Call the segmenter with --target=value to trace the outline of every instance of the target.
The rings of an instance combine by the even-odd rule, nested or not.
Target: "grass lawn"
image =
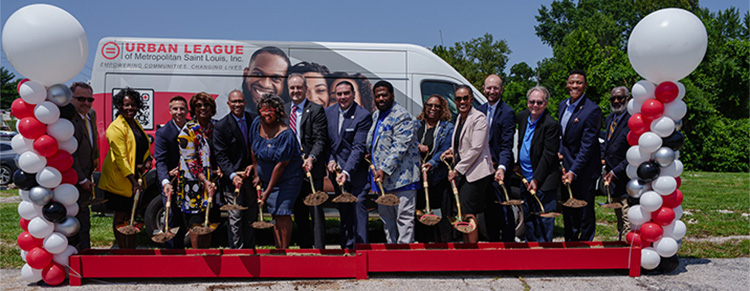
[[[687,234],[678,253],[680,257],[717,258],[750,257],[750,240],[746,238],[750,233],[750,173],[731,173],[685,172],[682,176],[683,205],[684,213],[682,220],[687,224]],[[18,197],[17,190],[5,190],[0,192],[0,218],[0,268],[19,268],[24,264],[19,255],[20,251],[16,244],[17,237],[22,231],[18,223],[20,218],[17,212]],[[112,218],[104,216],[93,216],[91,234],[92,246],[102,248],[111,247],[113,243],[111,224]],[[616,221],[613,210],[596,207],[597,225],[595,240],[617,240]],[[370,226],[372,235],[382,236],[382,225],[379,220],[370,220]],[[138,239],[138,245],[156,247],[143,232]],[[562,237],[563,230],[562,216],[556,219],[555,236]],[[338,221],[328,218],[326,224],[328,228],[336,228]],[[745,238],[725,239],[711,241],[712,237],[745,236]],[[260,238],[259,245],[272,245],[274,241]],[[328,235],[328,244],[335,244],[339,237]],[[596,197],[597,202],[604,202],[607,197]]]

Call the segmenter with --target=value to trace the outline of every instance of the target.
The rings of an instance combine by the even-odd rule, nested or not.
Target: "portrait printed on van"
[[[372,113],[376,109],[374,105],[374,97],[372,89],[372,85],[367,77],[360,73],[350,74],[343,72],[334,72],[329,75],[327,79],[328,81],[329,94],[328,105],[332,105],[336,103],[335,88],[341,81],[348,81],[354,85],[355,97],[354,95],[355,102],[367,110]]]
[[[245,110],[257,114],[257,102],[265,95],[281,95],[284,91],[286,75],[290,67],[290,61],[286,53],[278,47],[272,46],[266,46],[255,51],[252,55],[249,62],[248,67],[244,68],[242,78],[242,92],[246,99]],[[283,100],[288,103],[290,100],[287,95]]]

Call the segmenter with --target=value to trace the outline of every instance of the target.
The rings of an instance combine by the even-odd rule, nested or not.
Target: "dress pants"
[[[384,229],[387,243],[414,243],[414,231],[416,200],[416,190],[408,190],[395,192],[391,193],[395,195],[399,198],[400,203],[395,206],[391,206],[377,205],[381,219],[384,223]]]
[[[257,221],[258,214],[257,193],[256,189],[252,184],[252,178],[246,178],[243,181],[237,200],[237,204],[249,208],[245,210],[235,210],[227,211],[228,215],[228,236],[229,248],[236,249],[249,249],[255,247],[255,243],[254,228],[251,227],[251,223]],[[229,204],[233,203],[234,195],[233,191],[224,191],[224,203]],[[233,185],[227,188],[234,189]]]
[[[508,242],[515,242],[515,218],[511,206],[499,204],[505,200],[505,195],[502,191],[501,187],[496,181],[492,181],[487,189],[486,202],[486,207],[484,213],[479,215],[479,221],[484,221],[479,226],[480,232],[484,234],[490,242],[495,242],[499,241]],[[507,187],[506,191],[511,191]]]
[[[177,200],[177,194],[173,193],[170,210],[169,217],[169,229],[180,226],[174,238],[164,243],[164,247],[168,249],[184,249],[184,238],[187,232],[188,228],[182,225],[184,221],[182,213],[180,204]],[[166,206],[166,197],[162,192],[161,197],[163,205]]]
[[[369,185],[354,187],[348,187],[348,181],[345,185],[345,189],[350,190],[352,195],[357,197],[360,201],[353,203],[336,203],[340,214],[340,222],[341,226],[340,235],[340,244],[342,249],[354,249],[357,243],[364,244],[368,243],[368,232],[367,228],[368,218],[368,213],[367,208],[364,203],[366,198],[366,195],[369,190]],[[336,194],[340,195],[341,191],[335,182],[334,187]],[[332,181],[336,181],[334,176]]]
[[[549,217],[540,217],[538,213],[541,213],[541,208],[535,198],[523,187],[522,192],[522,198],[525,202],[522,206],[527,242],[552,242],[555,218]],[[557,203],[556,198],[556,189],[548,191],[544,191],[538,190],[536,194],[539,199],[542,203],[546,212],[555,211]],[[532,212],[537,213],[532,215]]]
[[[90,219],[90,210],[89,205],[92,193],[84,190],[82,188],[79,184],[75,185],[79,192],[79,198],[77,202],[79,210],[75,217],[76,217],[80,224],[79,230],[77,234],[68,238],[68,244],[74,246],[79,251],[90,248],[90,230],[91,226]]]
[[[452,196],[450,185],[447,179],[443,179],[437,182],[431,181],[428,190],[430,197],[430,206],[433,211],[437,209],[441,210],[442,219],[436,225],[430,226],[425,225],[419,222],[419,217],[415,217],[415,239],[420,242],[448,242],[452,240],[452,235],[453,229],[447,218],[455,206],[455,202],[449,198]],[[416,205],[416,209],[423,210],[426,205],[426,200],[424,196],[424,188],[417,189]]]
[[[573,197],[588,202],[586,206],[579,208],[571,208],[563,206],[564,234],[566,242],[575,241],[592,241],[594,237],[596,222],[594,209],[595,205],[594,197],[595,195],[595,179],[576,179],[570,184]],[[569,197],[566,188],[561,188],[563,201],[564,203]],[[567,187],[563,185],[562,187]]]
[[[312,191],[308,178],[305,178],[302,184],[301,190],[295,202],[293,210],[294,216],[294,220],[297,224],[297,228],[293,235],[296,239],[295,240],[301,248],[312,248],[313,246],[317,249],[325,249],[325,219],[322,205],[316,206],[308,206],[304,204],[304,200]],[[314,181],[316,190],[323,190],[323,180],[319,179],[318,181]]]

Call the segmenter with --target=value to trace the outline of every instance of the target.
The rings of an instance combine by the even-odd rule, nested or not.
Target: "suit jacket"
[[[93,109],[88,112],[89,122],[89,128],[93,137],[93,144],[87,132],[85,120],[80,115],[76,113],[71,120],[74,126],[74,137],[78,143],[78,147],[73,154],[73,160],[74,162],[72,167],[78,175],[78,182],[88,179],[91,180],[93,172],[96,168],[95,161],[99,157],[98,138],[98,133],[96,125],[96,113]]]
[[[326,108],[325,111],[328,124],[328,135],[330,143],[331,154],[329,160],[336,161],[343,170],[349,173],[351,182],[354,187],[361,187],[367,184],[367,180],[368,166],[364,161],[363,157],[367,150],[366,144],[368,131],[372,124],[371,114],[365,109],[355,103],[344,113],[344,118],[340,133],[338,130],[339,112],[340,104],[335,104]]]
[[[575,173],[577,179],[594,179],[599,176],[601,171],[599,135],[601,122],[601,110],[598,105],[589,99],[584,95],[571,115],[569,121],[560,141],[560,147],[559,152],[564,156],[563,163],[567,171],[571,171]],[[566,103],[569,98],[560,102],[558,120],[562,120],[563,113],[566,108]]]
[[[213,134],[212,139],[215,160],[223,175],[224,186],[226,185],[225,191],[231,191],[235,189],[230,180],[231,174],[238,171],[243,171],[248,165],[252,164],[251,151],[250,150],[252,143],[250,131],[254,117],[248,112],[244,112],[244,119],[248,135],[247,139],[248,143],[246,144],[240,128],[232,113],[228,114],[216,123]]]
[[[298,121],[300,129],[300,137],[302,149],[305,158],[312,156],[315,160],[311,174],[315,180],[322,179],[325,175],[326,171],[325,167],[328,160],[326,149],[328,134],[327,118],[324,110],[322,106],[308,100],[305,103],[300,120]],[[284,104],[284,109],[286,113],[287,120],[291,110],[292,102]]]
[[[133,195],[131,182],[124,177],[134,174],[136,162],[136,144],[135,137],[123,115],[118,115],[106,130],[106,135],[109,145],[109,150],[104,161],[100,181],[98,186],[99,188],[122,196],[129,197]],[[138,158],[144,160],[150,156],[150,151],[146,151],[143,157]],[[136,121],[139,129],[145,137],[146,135],[141,125]]]
[[[371,153],[373,165],[379,170],[383,170],[385,176],[382,187],[387,190],[395,190],[420,181],[420,157],[416,135],[419,120],[413,118],[404,107],[394,103],[386,117],[381,122],[377,137],[373,136],[381,112],[377,109],[372,116],[373,122],[367,136],[367,147]]]
[[[433,147],[430,153],[431,157],[432,158],[425,162],[432,165],[429,174],[430,181],[437,182],[447,177],[447,167],[441,160],[441,156],[443,152],[451,147],[451,139],[454,129],[454,124],[449,121],[439,121],[434,134]],[[419,123],[419,126],[416,130],[417,133],[420,127],[426,126],[424,121]]]
[[[543,191],[552,191],[558,187],[561,177],[561,173],[558,164],[558,159],[557,154],[559,147],[560,125],[552,117],[547,110],[538,118],[530,144],[529,154],[533,173],[533,179],[537,180],[539,189]],[[517,146],[519,154],[519,157],[528,123],[528,119],[530,114],[530,110],[525,110],[520,113],[518,118],[519,142]]]
[[[616,179],[613,179],[614,189],[611,195],[621,197],[627,195],[625,185],[629,180],[626,173],[626,167],[628,163],[626,159],[626,153],[630,146],[627,140],[627,136],[630,131],[627,124],[630,117],[629,113],[625,112],[617,123],[617,125],[611,136],[611,138],[607,139],[607,132],[614,117],[614,113],[610,114],[606,119],[603,125],[605,130],[605,141],[602,150],[601,158],[605,160],[605,168],[607,172],[613,171]]]
[[[488,141],[488,125],[486,116],[474,108],[471,109],[467,116],[461,132],[457,132],[461,116],[457,115],[456,124],[451,141],[454,141],[456,133],[460,135],[460,141],[458,145],[452,143],[453,153],[459,152],[460,157],[459,163],[453,168],[460,173],[466,176],[468,182],[474,182],[494,173]]]
[[[503,101],[499,100],[496,106],[492,120],[492,124],[489,124],[489,142],[494,166],[497,167],[501,165],[505,166],[506,170],[511,170],[514,162],[513,152],[512,152],[515,130],[515,112]],[[486,115],[489,108],[489,103],[485,103],[476,108]]]
[[[155,134],[154,151],[154,157],[156,161],[156,165],[158,181],[160,188],[163,180],[169,180],[169,176],[168,172],[179,165],[180,153],[177,138],[180,130],[173,120],[169,120],[166,124],[158,129]]]

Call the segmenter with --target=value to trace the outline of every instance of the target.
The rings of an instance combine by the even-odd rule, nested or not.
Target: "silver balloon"
[[[631,179],[626,185],[626,190],[629,196],[633,198],[640,198],[641,194],[645,193],[646,192],[644,183],[637,179]]]
[[[79,231],[80,227],[80,223],[76,217],[72,216],[67,216],[64,220],[59,223],[55,223],[54,231],[62,234],[67,237],[70,237],[74,235]]]
[[[29,190],[29,200],[36,205],[41,206],[45,205],[53,199],[53,191],[44,187],[38,186]]]
[[[660,167],[664,167],[668,166],[672,164],[676,157],[676,154],[671,148],[667,147],[661,147],[660,149],[656,151],[653,155],[653,159]]]
[[[60,107],[65,106],[71,102],[72,96],[72,92],[68,87],[63,84],[57,84],[49,87],[47,91],[47,100],[51,102]]]
[[[675,131],[680,131],[683,125],[683,121],[681,118],[680,120],[676,120],[674,121],[675,127]]]
[[[14,157],[14,162],[17,169],[20,169],[19,162],[19,160],[20,154],[16,154]]]

